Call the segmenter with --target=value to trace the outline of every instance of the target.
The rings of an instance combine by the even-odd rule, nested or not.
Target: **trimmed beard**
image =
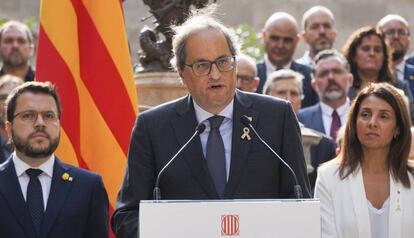
[[[43,148],[35,148],[29,144],[29,140],[30,136],[25,140],[20,137],[18,137],[12,130],[12,140],[16,150],[24,154],[29,157],[34,158],[42,158],[50,156],[54,153],[59,143],[60,139],[60,134],[55,138],[51,138],[49,137],[50,142],[48,146]]]
[[[401,51],[394,51],[392,54],[392,59],[394,62],[399,60],[405,56],[405,52]]]

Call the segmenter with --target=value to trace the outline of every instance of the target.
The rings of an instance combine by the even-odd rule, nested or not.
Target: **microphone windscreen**
[[[203,133],[206,128],[205,124],[201,123],[196,127],[196,131],[198,131],[198,135],[199,134]]]
[[[246,115],[244,115],[240,117],[241,122],[246,126],[248,127],[251,123],[249,119]]]

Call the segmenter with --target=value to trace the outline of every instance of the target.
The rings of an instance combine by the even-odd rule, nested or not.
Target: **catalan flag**
[[[116,196],[123,178],[125,167],[130,135],[137,113],[137,98],[134,84],[123,15],[122,3],[118,0],[41,0],[40,23],[36,69],[36,81],[50,81],[57,85],[63,109],[61,141],[57,151],[58,157],[67,162],[96,172],[102,175],[108,194],[112,211],[115,206]]]

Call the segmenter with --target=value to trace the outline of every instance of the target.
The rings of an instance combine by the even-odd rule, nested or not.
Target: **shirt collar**
[[[269,59],[267,53],[264,58],[264,60],[266,67],[268,70],[269,71],[275,71],[277,67],[271,63],[271,61]],[[292,61],[290,61],[281,68],[285,69],[290,69],[291,67]]]
[[[302,58],[304,64],[305,62],[305,65],[313,66],[314,64],[314,60],[310,57],[309,52],[310,51],[306,51],[303,57]]]
[[[214,116],[215,115],[208,112],[203,109],[193,100],[191,101],[193,101],[196,117],[198,124],[206,120],[212,116]],[[233,111],[234,97],[229,104],[219,113],[217,114],[219,115],[229,119],[232,120],[233,116]]]
[[[403,73],[404,71],[405,64],[405,60],[403,60],[403,61],[399,63],[399,64],[395,66],[395,70],[400,72]]]
[[[322,113],[327,115],[332,116],[333,111],[336,110],[338,114],[340,117],[344,116],[348,112],[350,105],[350,103],[349,98],[347,98],[345,103],[342,105],[335,109],[331,107],[323,102],[322,101],[320,102]]]
[[[32,168],[31,166],[26,163],[17,156],[16,152],[13,152],[12,155],[13,162],[15,166],[17,176],[19,177],[24,174],[26,170]],[[45,162],[38,167],[37,169],[41,169],[43,172],[45,174],[52,178],[53,174],[53,170],[55,159],[55,157],[53,153],[50,158]]]

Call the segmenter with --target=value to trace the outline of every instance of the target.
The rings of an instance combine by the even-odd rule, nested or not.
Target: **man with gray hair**
[[[298,24],[293,16],[284,12],[276,12],[267,19],[262,34],[262,38],[265,48],[266,53],[263,61],[257,64],[258,74],[260,81],[256,91],[261,94],[267,77],[269,75],[274,71],[282,69],[291,69],[302,74],[304,77],[303,83],[304,93],[304,97],[302,101],[302,107],[306,107],[315,104],[318,100],[318,96],[311,86],[310,68],[304,65],[298,63],[293,60],[293,56],[297,45],[300,39]]]
[[[292,104],[293,109],[295,113],[298,113],[301,107],[301,101],[303,97],[303,90],[302,85],[303,75],[292,70],[288,69],[283,69],[278,71],[272,72],[268,77],[266,83],[264,87],[264,94],[269,95],[287,100]]]
[[[132,132],[127,165],[124,181],[118,196],[116,210],[112,218],[112,227],[118,238],[127,237],[137,237],[139,213],[137,207],[141,200],[154,200],[153,191],[157,177],[161,170],[178,150],[184,147],[189,138],[193,138],[177,158],[165,170],[165,176],[160,178],[159,184],[163,199],[257,199],[294,198],[294,179],[290,171],[270,151],[266,150],[259,140],[246,124],[251,123],[273,148],[292,168],[296,174],[305,197],[309,197],[309,186],[301,142],[300,131],[294,112],[288,102],[250,93],[245,93],[236,89],[236,59],[239,48],[233,32],[211,16],[214,5],[206,12],[199,12],[192,16],[182,25],[174,28],[176,33],[173,39],[174,64],[179,74],[189,91],[189,95],[139,114],[136,124]]]
[[[34,52],[34,46],[33,37],[31,32],[29,28],[24,24],[20,22],[16,21],[8,21],[1,26],[0,31],[0,56],[3,62],[2,68],[0,70],[0,76],[5,74],[9,74],[14,75],[20,78],[25,81],[33,81],[35,73],[30,64],[30,58]]]
[[[257,75],[257,72],[255,60],[251,57],[247,55],[243,54],[241,54],[236,57],[237,63],[237,82],[236,87],[241,90],[243,91],[250,92],[256,92],[257,86],[259,82],[259,79]]]
[[[289,69],[283,69],[272,73],[268,76],[264,89],[264,94],[287,100],[291,103],[295,113],[298,113],[301,107],[300,101],[303,96],[302,83],[303,76],[300,74]],[[309,157],[307,161],[308,173],[311,189],[312,192],[315,185],[317,174],[317,169],[319,165],[334,158],[336,147],[333,141],[322,133],[306,127],[302,124],[300,125],[304,143],[304,149],[306,152],[306,146],[309,146]],[[319,141],[316,143],[310,140],[305,144],[307,135]]]
[[[392,51],[392,66],[399,80],[407,80],[409,83],[411,91],[414,95],[414,57],[408,58],[407,56],[411,41],[409,25],[406,19],[399,15],[393,14],[389,14],[381,19],[377,24],[377,28],[382,31],[385,37],[385,41]]]
[[[298,116],[299,121],[307,127],[323,133],[331,137],[335,142],[338,129],[345,124],[347,116],[350,106],[350,102],[348,98],[348,92],[353,80],[353,77],[349,70],[349,65],[347,61],[340,53],[335,50],[323,50],[315,57],[315,65],[312,72],[312,85],[319,94],[320,102],[310,107],[302,109],[299,113]]]
[[[335,28],[335,19],[333,14],[331,10],[323,6],[314,6],[308,10],[303,14],[302,21],[302,30],[303,28],[302,36],[304,40],[308,46],[308,51],[306,51],[303,57],[297,60],[298,63],[312,67],[314,63],[314,59],[317,54],[321,51],[327,49],[332,49],[334,42],[336,38],[337,32]]]

